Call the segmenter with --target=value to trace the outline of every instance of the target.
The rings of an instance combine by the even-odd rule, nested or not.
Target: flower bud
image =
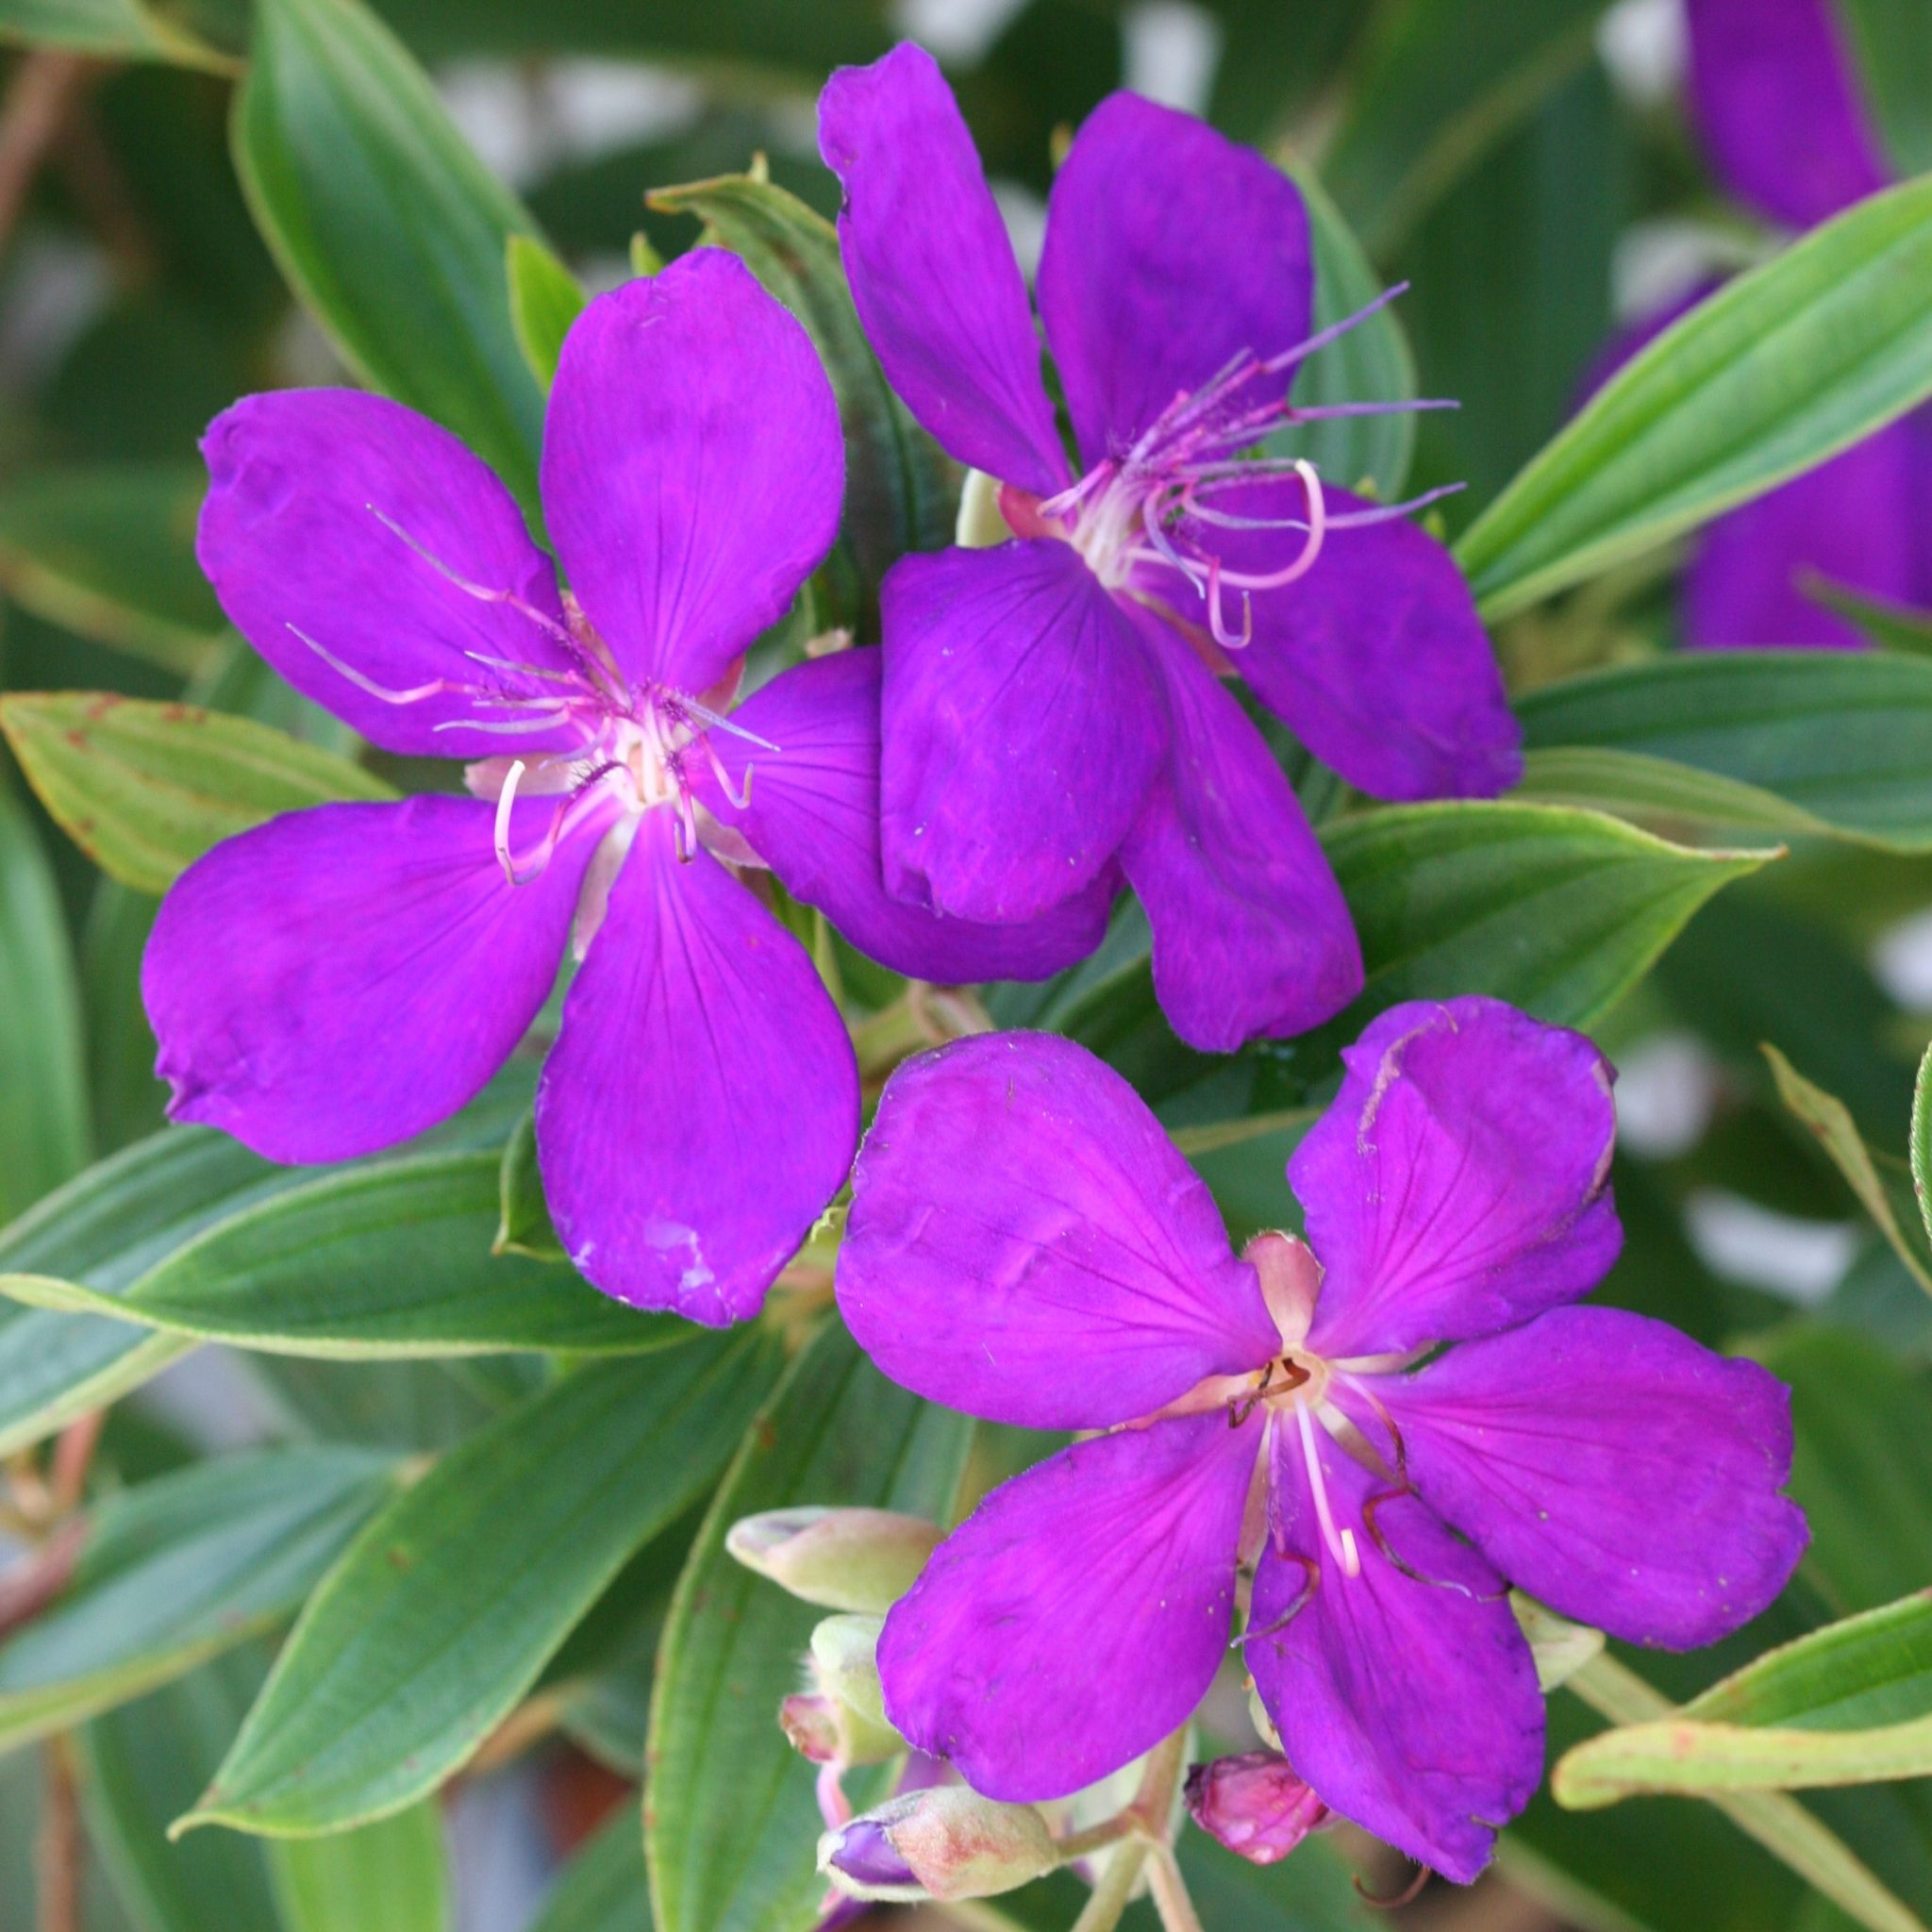
[[[1060,1859],[1045,1821],[1034,1807],[996,1803],[958,1784],[904,1793],[820,1839],[818,1865],[839,1890],[855,1898],[909,1902],[927,1898],[946,1902],[990,1896],[1015,1889],[1057,1868]]]
[[[873,1722],[828,1692],[808,1690],[786,1697],[779,1707],[779,1724],[791,1747],[810,1762],[846,1767],[886,1762],[905,1749],[904,1740],[887,1724]]]
[[[814,1679],[819,1689],[868,1722],[882,1726],[887,1724],[875,1653],[883,1619],[870,1616],[841,1615],[824,1619],[812,1631],[810,1645]]]
[[[1184,1793],[1192,1821],[1225,1848],[1250,1862],[1266,1866],[1287,1857],[1311,1830],[1319,1829],[1329,1818],[1328,1808],[1281,1755],[1269,1751],[1257,1751],[1192,1766]]]
[[[1519,1591],[1512,1591],[1509,1599],[1516,1620],[1530,1646],[1541,1690],[1546,1694],[1565,1682],[1604,1650],[1604,1632],[1564,1618]]]
[[[910,1588],[942,1534],[936,1525],[915,1517],[877,1509],[797,1507],[741,1519],[726,1534],[725,1548],[737,1560],[807,1602],[839,1610],[882,1613]]]

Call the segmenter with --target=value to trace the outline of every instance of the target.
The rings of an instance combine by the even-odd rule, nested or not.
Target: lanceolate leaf
[[[1464,171],[1553,88],[1590,58],[1591,31],[1607,0],[1489,0],[1474,8],[1451,0],[1414,0],[1414,4],[1378,14],[1349,92],[1354,109],[1336,138],[1326,169],[1334,194],[1378,253],[1388,253],[1407,229]]]
[[[1791,245],[1774,260],[1739,277],[1674,325],[1607,384],[1463,536],[1457,552],[1487,615],[1500,617],[1661,543],[1834,455],[1932,394],[1932,181],[1917,181],[1870,198]]]
[[[822,1827],[810,1767],[790,1750],[775,1724],[778,1702],[791,1689],[809,1631],[821,1614],[738,1565],[724,1552],[724,1535],[739,1517],[793,1504],[865,1504],[941,1519],[949,1514],[973,1425],[884,1381],[839,1324],[832,1323],[800,1357],[747,1439],[715,1500],[679,1586],[660,1654],[649,1743],[646,1832],[657,1925],[666,1932],[808,1932],[823,1891],[811,1852]]]
[[[90,1837],[99,1847],[139,1932],[287,1932],[274,1906],[260,1844],[234,1833],[208,1833],[180,1846],[168,1843],[166,1826],[192,1800],[260,1684],[266,1662],[258,1644],[247,1643],[140,1700],[97,1718],[75,1735],[84,1816]]]
[[[286,1932],[368,1932],[378,1924],[388,1932],[446,1932],[450,1907],[441,1809],[433,1797],[400,1812],[350,1832],[322,1838],[271,1841],[268,1861]]]
[[[1706,852],[1676,846],[1595,812],[1499,802],[1391,807],[1346,817],[1323,827],[1324,841],[1357,921],[1367,970],[1366,992],[1322,1038],[1352,1039],[1371,1013],[1404,1000],[1478,991],[1504,998],[1552,1023],[1589,1027],[1640,979],[1696,909],[1724,884],[1757,870],[1774,852]]]
[[[130,700],[110,692],[15,693],[0,699],[0,724],[42,802],[73,839],[112,877],[145,893],[161,894],[185,867],[220,841],[283,812],[332,801],[393,797],[390,788],[348,760],[248,719],[183,705]]]
[[[360,0],[258,0],[248,77],[237,99],[233,130],[236,164],[258,225],[287,277],[351,364],[369,383],[453,429],[531,506],[543,402],[513,327],[504,253],[511,234],[537,235],[527,210],[479,163],[405,47]]]
[[[182,8],[154,5],[151,0],[0,0],[0,41],[50,45],[109,58],[162,60],[181,65],[227,71],[237,64],[229,54],[199,38],[181,19]]]
[[[1932,764],[1932,660],[1881,652],[1687,652],[1550,686],[1521,699],[1519,709],[1532,752],[1567,748],[1610,750],[1667,760],[1773,794],[1806,822],[1794,825],[1891,850],[1932,851],[1932,791],[1924,780]]]
[[[1570,1752],[1556,1767],[1552,1783],[1558,1800],[1574,1808],[1591,1808],[1651,1790],[1698,1794],[1715,1791],[1814,1788],[1932,1774],[1932,1599],[1920,1594],[1831,1625],[1760,1657],[1668,1718],[1612,1730]]]
[[[79,1562],[57,1602],[0,1649],[0,1748],[11,1747],[139,1696],[292,1614],[332,1561],[391,1489],[391,1460],[361,1450],[320,1445],[240,1456],[200,1463],[102,1501],[88,1518]]]
[[[1767,1043],[1763,1048],[1783,1103],[1810,1130],[1902,1262],[1924,1290],[1932,1294],[1932,1250],[1920,1237],[1920,1224],[1912,1214],[1910,1172],[1894,1157],[1885,1157],[1867,1146],[1849,1109],[1838,1098],[1803,1076],[1775,1046]]]
[[[587,301],[586,292],[568,268],[542,243],[527,234],[512,233],[508,240],[507,263],[511,316],[515,335],[533,374],[546,392],[554,379],[564,337]]]
[[[1368,319],[1306,362],[1297,376],[1292,396],[1299,406],[1414,399],[1417,371],[1396,311],[1390,308]],[[1416,428],[1412,414],[1340,418],[1283,432],[1270,440],[1270,450],[1312,460],[1325,480],[1357,491],[1366,481],[1385,502],[1400,496],[1414,450]],[[1382,291],[1382,285],[1343,219],[1310,170],[1291,168],[1309,212],[1315,258],[1314,328],[1320,330],[1365,308]]]
[[[39,832],[4,773],[0,773],[0,1218],[18,1214],[86,1163],[89,1152],[89,1109],[75,967],[58,893]]]
[[[446,1356],[527,1350],[632,1354],[683,1340],[691,1328],[674,1316],[640,1313],[599,1293],[569,1269],[490,1251],[498,1218],[498,1155],[479,1150],[398,1159],[307,1179],[229,1217],[177,1250],[122,1294],[42,1277],[0,1274],[0,1291],[30,1305],[116,1317],[199,1340],[214,1340],[275,1353],[351,1358]]]
[[[197,1127],[174,1127],[97,1163],[0,1234],[0,1274],[38,1274],[111,1293],[125,1289],[205,1228],[269,1195],[311,1179],[302,1170],[273,1167],[224,1135]],[[120,1320],[31,1308],[0,1300],[0,1455],[28,1444],[149,1378],[193,1344],[180,1336],[148,1332]],[[417,1146],[458,1147],[495,1144],[528,1104],[528,1074],[512,1068],[458,1117]]]
[[[625,1804],[603,1828],[563,1867],[531,1932],[652,1932],[650,1895],[639,1821],[632,1805]]]
[[[197,464],[121,464],[29,472],[10,480],[0,504],[0,582],[14,601],[66,628],[184,674],[202,669],[215,654],[224,626],[222,612],[195,560],[192,537],[206,481]]]
[[[649,196],[650,206],[662,211],[693,213],[707,224],[707,237],[741,255],[767,290],[791,308],[810,334],[838,396],[847,450],[846,493],[841,536],[833,559],[839,578],[837,622],[858,624],[874,609],[879,580],[899,555],[940,547],[951,541],[956,486],[948,460],[892,393],[863,335],[845,282],[835,232],[829,223],[791,195],[754,175],[727,175],[711,181],[658,190]]]
[[[1932,1048],[1928,1048],[1921,1063],[1915,1085],[1909,1148],[1909,1165],[1915,1195],[1928,1240],[1932,1240]]]
[[[372,1522],[309,1601],[262,1694],[189,1824],[217,1823],[275,1837],[338,1831],[404,1808],[456,1771],[511,1709],[550,1656],[632,1552],[674,1519],[710,1484],[756,1410],[772,1368],[769,1341],[754,1330],[702,1334],[660,1355],[584,1368],[541,1391],[456,1449]]]

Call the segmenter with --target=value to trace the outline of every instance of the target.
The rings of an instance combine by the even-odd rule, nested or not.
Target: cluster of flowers
[[[909,46],[827,86],[821,142],[847,194],[840,236],[858,315],[894,389],[947,452],[991,481],[1011,541],[901,559],[882,587],[882,645],[808,658],[736,703],[746,647],[783,614],[837,534],[844,461],[837,402],[805,332],[733,257],[705,247],[589,305],[561,349],[540,476],[554,566],[498,479],[441,428],[379,397],[331,390],[249,397],[212,425],[199,554],[229,616],[288,680],[388,752],[463,758],[466,792],[296,812],[220,846],[184,874],[160,909],[143,975],[175,1119],[212,1123],[278,1161],[331,1161],[395,1144],[462,1107],[529,1033],[569,948],[578,960],[536,1097],[546,1198],[572,1261],[608,1294],[713,1324],[748,1317],[853,1168],[862,1106],[851,1037],[805,949],[768,907],[761,871],[891,969],[944,983],[1049,976],[1092,950],[1124,883],[1147,911],[1158,996],[1179,1036],[1205,1051],[1305,1031],[1356,998],[1363,970],[1345,906],[1285,776],[1228,674],[1349,781],[1381,798],[1495,794],[1517,776],[1516,731],[1483,630],[1453,562],[1404,511],[1350,496],[1267,439],[1320,413],[1290,402],[1296,369],[1338,330],[1312,334],[1309,225],[1291,181],[1192,120],[1123,94],[1092,114],[1057,178],[1037,292],[1076,458],[1060,437],[1025,291],[962,121],[931,58]],[[1015,1883],[1089,1843],[1027,1808],[1097,1785],[1183,1732],[1238,1627],[1267,1750],[1199,1773],[1195,1815],[1248,1856],[1276,1857],[1330,1807],[1451,1877],[1471,1879],[1540,1776],[1542,1702],[1507,1585],[1635,1641],[1699,1644],[1739,1625],[1779,1590],[1803,1546],[1783,1391],[1641,1317],[1573,1307],[1616,1257],[1608,1069],[1586,1040],[1472,998],[1384,1012],[1348,1055],[1341,1091],[1290,1167],[1311,1244],[1272,1234],[1233,1255],[1211,1200],[1124,1081],[1062,1039],[982,1036],[906,1064],[889,1083],[857,1169],[837,1297],[851,1333],[890,1377],[979,1418],[1090,1435],[991,1495],[958,1531],[871,1524],[887,1581],[816,1598],[877,1621],[824,1633],[819,1690],[787,1705],[793,1740],[827,1767],[828,1869],[862,1894]],[[919,1770],[887,1812],[851,1821],[838,1774],[911,1744]],[[765,1567],[851,1549],[795,1520],[745,1525],[736,1546]]]

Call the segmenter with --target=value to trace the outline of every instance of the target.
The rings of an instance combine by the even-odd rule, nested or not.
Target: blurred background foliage
[[[1777,246],[1707,175],[1682,111],[1682,17],[1667,0],[0,0],[0,690],[190,701],[351,756],[343,730],[280,687],[228,633],[192,559],[200,429],[240,392],[365,375],[443,414],[508,467],[541,407],[491,281],[506,232],[540,238],[593,291],[695,241],[694,218],[646,193],[767,162],[770,181],[830,216],[837,190],[814,156],[812,103],[827,71],[917,33],[946,60],[1023,253],[1036,246],[1055,155],[1089,108],[1124,83],[1191,107],[1321,186],[1378,280],[1411,282],[1399,312],[1419,391],[1463,406],[1421,418],[1407,488],[1467,482],[1432,515],[1461,532],[1563,424],[1613,328]],[[228,1749],[280,1631],[408,1459],[475,1445],[554,1388],[531,1353],[356,1361],[206,1350],[146,1384],[188,1341],[85,1316],[9,1309],[0,1389],[14,1529],[32,1541],[61,1474],[31,1446],[123,1388],[92,1456],[92,1507],[247,1461],[248,1471],[159,1514],[228,1533],[177,1545],[138,1512],[118,1545],[101,1525],[77,1622],[29,1626],[67,1657],[1,1656],[0,1926],[58,1932],[433,1932],[458,1911],[466,1932],[615,1932],[650,1924],[633,1804],[658,1637],[729,1441],[662,1491],[660,1515],[610,1528],[610,1556],[451,1773],[447,1820],[432,1795],[339,1838],[164,1837]],[[1780,1641],[1932,1582],[1932,1299],[1904,1163],[1915,1064],[1932,1022],[1932,708],[1912,670],[1904,700],[1807,721],[1821,734],[1878,730],[1910,836],[1819,837],[1815,821],[1757,824],[1750,861],[1708,858],[1740,818],[1606,803],[1573,768],[1541,767],[1532,792],[1612,813],[1568,825],[1526,932],[1580,892],[1630,938],[1578,1006],[1623,1067],[1618,1193],[1629,1241],[1607,1295],[1769,1360],[1795,1385],[1814,1552],[1785,1600],[1716,1656],[1632,1661],[1673,1702]],[[162,1125],[135,973],[154,902],[138,853],[102,870],[47,814],[48,752],[32,787],[0,768],[0,1222]],[[1826,1932],[1848,1918],[1717,1809],[1671,1797],[1572,1812],[1543,1795],[1506,1839],[1500,1871],[1470,1898],[1424,1894],[1413,1924],[1619,1932]],[[1281,1165],[1336,1041],[1207,1066],[1158,1024],[1131,928],[1060,987],[991,994],[996,1018],[1063,1025],[1110,1054],[1193,1141],[1237,1236],[1282,1218]],[[198,1228],[290,1181],[197,1139],[192,1158],[143,1151],[0,1238],[0,1268],[118,1291]],[[1499,623],[1496,639],[1538,746],[1590,744],[1563,723],[1563,681],[1673,651],[1679,547],[1665,545]],[[798,1826],[734,1816],[746,1765],[718,1758],[666,1799],[720,1807],[705,1858],[671,1886],[681,1932],[802,1924],[796,1871],[759,1899],[719,1874],[798,1852]],[[1862,1923],[1912,1928],[1932,1915],[1932,1792],[1911,1779],[1807,1797],[1806,1812],[1879,1889]],[[1327,1840],[1266,1874],[1189,1848],[1209,1932],[1374,1924]],[[497,1215],[496,1152],[527,1107],[527,1072],[443,1136],[450,1196],[391,1271],[485,1255]],[[1932,26],[1922,0],[1846,0],[1902,171],[1932,159]],[[966,1476],[867,1391],[869,1428],[909,1443],[794,1475],[937,1508],[1009,1467],[1012,1444],[979,1440]],[[780,1618],[764,1638],[778,1681],[701,1656],[687,1613],[674,1654],[761,1736],[804,1627]],[[1359,917],[1409,891],[1411,849],[1378,858],[1383,815],[1331,842]],[[156,782],[188,814],[296,803],[289,768],[253,807],[174,752]],[[1058,1882],[1020,1895],[1000,1924],[1064,1927],[1078,1899]],[[93,699],[39,712],[41,745],[88,747]],[[847,958],[847,994],[889,1013],[900,989]],[[1607,1714],[1558,1695],[1551,1757]],[[1286,743],[1318,818],[1350,803]],[[614,1803],[618,1812],[546,1896],[551,1870]],[[758,1507],[767,1471],[734,1464],[731,1496]],[[441,127],[414,107],[418,63],[450,112]],[[836,1415],[850,1363],[813,1366]],[[1682,841],[1677,858],[1624,828],[1624,818]],[[26,1617],[0,1574],[0,1633]]]

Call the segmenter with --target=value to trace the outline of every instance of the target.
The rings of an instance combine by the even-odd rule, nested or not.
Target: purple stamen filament
[[[1281,376],[1397,298],[1407,285],[1397,284],[1366,307],[1269,359],[1241,350],[1199,389],[1180,393],[1126,452],[1102,459],[1070,487],[1041,501],[1009,490],[1002,492],[1010,524],[1024,534],[1056,534],[1074,543],[1108,588],[1120,589],[1136,566],[1174,570],[1206,605],[1208,629],[1220,647],[1238,652],[1254,641],[1252,592],[1285,588],[1314,569],[1329,533],[1403,517],[1450,491],[1433,491],[1406,503],[1331,514],[1314,464],[1303,458],[1247,454],[1274,428],[1302,423],[1456,407],[1441,400],[1346,402],[1296,408],[1283,392],[1271,396],[1250,385]],[[1201,539],[1205,528],[1241,530],[1281,529],[1302,533],[1300,550],[1276,569],[1233,570]],[[1248,517],[1217,508],[1208,499],[1223,491],[1292,476],[1301,483],[1307,506],[1304,517]],[[1233,625],[1224,601],[1229,591],[1241,594],[1240,626]]]
[[[291,624],[289,629],[336,674],[380,703],[401,707],[449,696],[464,707],[462,714],[437,720],[432,732],[464,731],[501,736],[530,735],[574,728],[580,741],[575,752],[540,756],[538,762],[570,780],[542,837],[521,860],[511,850],[511,822],[517,794],[533,763],[523,758],[512,758],[496,788],[492,842],[498,861],[510,886],[525,885],[541,875],[568,832],[615,792],[618,808],[635,817],[664,804],[675,812],[675,841],[679,858],[692,859],[700,843],[697,807],[684,761],[699,746],[724,796],[741,811],[748,807],[754,768],[748,762],[736,788],[708,734],[722,732],[775,754],[779,747],[688,693],[652,683],[633,691],[605,641],[566,592],[564,625],[512,591],[478,585],[449,567],[372,503],[368,510],[420,560],[467,596],[513,610],[564,648],[572,661],[560,668],[467,649],[461,655],[482,674],[474,679],[437,677],[408,688],[385,687]],[[535,695],[502,687],[489,673],[548,682],[558,689]],[[487,796],[489,765],[472,769],[472,783]]]

